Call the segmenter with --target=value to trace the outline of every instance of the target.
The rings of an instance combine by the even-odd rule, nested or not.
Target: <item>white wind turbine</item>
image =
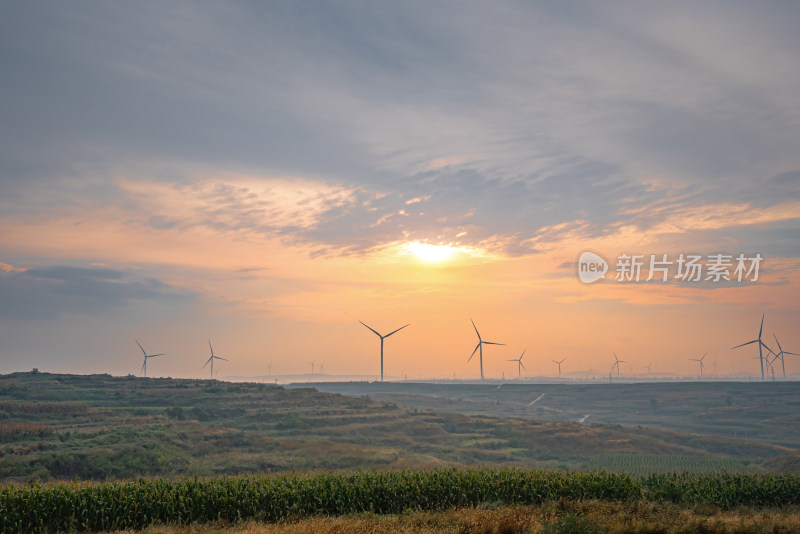
[[[482,347],[484,344],[489,345],[504,345],[506,344],[493,342],[483,341],[477,329],[473,320],[471,318],[471,321],[475,330],[479,340],[477,345],[473,352],[467,362],[470,362],[476,351],[479,352],[480,366],[480,370],[481,380],[484,380],[483,366],[482,357]]]
[[[613,373],[614,366],[615,367],[617,368],[618,377],[619,379],[620,373],[620,368],[619,364],[622,363],[628,363],[628,362],[624,360],[620,360],[614,351],[611,352],[614,354],[615,360],[614,364],[613,364],[611,369]]]
[[[384,380],[384,341],[385,339],[410,325],[411,324],[407,324],[385,335],[382,335],[372,328],[363,322],[359,321],[360,323],[371,331],[380,338],[380,349],[381,371],[381,382],[385,381]]]
[[[211,354],[210,358],[206,362],[203,367],[204,369],[207,365],[211,364],[210,371],[210,375],[213,380],[214,376],[214,372],[213,367],[215,358],[217,360],[230,361],[226,359],[215,355],[211,344],[210,339],[208,340]]]
[[[703,361],[707,354],[707,353],[708,352],[704,353],[702,357],[698,359],[694,358],[689,358],[690,361],[695,361],[699,363],[700,371],[700,378],[704,377],[703,376],[704,367],[704,363]]]
[[[523,358],[526,351],[524,348],[523,352],[519,358],[515,359],[508,359],[507,361],[513,362],[517,362],[518,364],[518,378],[521,378],[521,370],[523,369],[527,370],[522,362],[522,358]]]
[[[135,340],[143,354],[144,359],[142,368],[143,376],[146,377],[146,365],[149,358],[161,356],[165,355],[165,353],[157,354],[147,354],[145,350],[139,342]]]
[[[560,378],[561,374],[561,364],[569,358],[565,358],[560,361],[552,360],[550,360],[558,365],[558,378]]]
[[[773,362],[779,358],[781,359],[782,365],[782,373],[784,378],[786,377],[784,355],[796,355],[800,356],[800,354],[784,351],[778,340],[777,336],[776,336],[773,331],[773,335],[777,344],[779,351],[775,356]]]
[[[763,381],[765,379],[764,364],[764,359],[763,352],[762,348],[766,348],[770,353],[775,354],[762,340],[763,327],[764,319],[764,315],[762,312],[762,319],[758,337],[757,339],[738,345],[731,349],[734,349],[745,346],[750,344],[757,343],[759,350],[759,357],[761,369],[762,379]]]

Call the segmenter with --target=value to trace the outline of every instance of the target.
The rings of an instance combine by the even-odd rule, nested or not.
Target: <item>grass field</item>
[[[17,374],[0,376],[0,478],[98,480],[147,476],[211,476],[281,472],[290,470],[395,469],[486,464],[541,468],[612,469],[636,473],[674,470],[785,471],[798,464],[793,448],[766,442],[614,424],[587,424],[441,412],[396,404],[385,400],[325,393],[309,388],[286,389],[271,385],[200,380],[147,379],[131,377]],[[523,400],[536,391],[519,395]]]
[[[755,440],[796,449],[800,448],[800,382],[690,382],[584,383],[536,384],[513,380],[483,384],[438,382],[434,383],[389,382],[385,383],[350,382],[310,384],[318,390],[355,396],[367,395],[376,400],[391,402],[401,406],[432,409],[440,413],[455,413],[501,417],[514,417],[559,422],[576,421],[588,415],[585,423],[618,424],[628,426],[646,426],[681,432],[728,438]],[[541,395],[545,396],[530,406]]]

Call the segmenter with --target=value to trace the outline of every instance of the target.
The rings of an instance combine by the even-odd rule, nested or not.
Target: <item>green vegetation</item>
[[[367,395],[376,400],[411,408],[422,407],[441,413],[456,413],[497,417],[513,417],[558,422],[576,421],[589,414],[586,424],[618,424],[630,427],[639,426],[716,437],[751,440],[800,450],[800,382],[687,382],[534,384],[521,381],[505,381],[498,390],[499,383],[484,384],[443,382],[431,383],[392,382],[382,383],[353,382],[347,383],[316,383],[312,386],[321,391],[357,396]],[[528,405],[542,394],[543,398],[532,406]]]
[[[485,506],[437,511],[413,511],[395,515],[357,514],[345,516],[317,516],[279,523],[263,523],[248,521],[231,525],[222,522],[213,524],[184,527],[172,526],[155,526],[146,528],[142,534],[322,534],[507,534],[516,533],[539,534],[629,534],[633,533],[682,534],[767,534],[800,532],[800,509],[792,507],[754,509],[748,507],[724,510],[707,505],[688,507],[678,505],[649,503],[644,501],[620,502],[561,499],[555,502],[532,505]]]
[[[8,486],[0,489],[0,532],[90,531],[130,528],[139,529],[152,524],[186,524],[251,520],[270,522],[320,515],[333,516],[358,513],[401,514],[409,511],[440,510],[491,505],[529,505],[564,500],[584,500],[667,503],[713,506],[724,510],[739,506],[762,507],[780,507],[800,504],[800,475],[731,475],[727,474],[653,475],[635,480],[626,475],[482,468],[391,472],[362,472],[346,474],[286,475],[275,477],[247,477],[204,480],[145,480],[99,484],[65,483],[43,486]]]
[[[286,389],[272,385],[194,380],[157,379],[100,375],[85,376],[19,373],[0,377],[0,477],[27,480],[97,480],[146,477],[214,476],[340,469],[399,469],[486,465],[587,470],[601,469],[639,474],[655,471],[724,470],[731,472],[788,471],[799,465],[793,448],[758,441],[685,433],[647,427],[550,421],[445,413],[396,404],[381,397],[352,397],[304,388]],[[480,387],[485,397],[490,394],[485,386],[463,385],[469,390]],[[641,402],[647,407],[654,393],[648,392]],[[666,411],[666,402],[659,401],[659,412]],[[502,390],[490,387],[496,394],[509,395]]]

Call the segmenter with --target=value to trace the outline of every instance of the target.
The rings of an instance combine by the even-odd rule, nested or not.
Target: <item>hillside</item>
[[[375,399],[410,407],[423,407],[440,412],[471,414],[501,417],[515,417],[551,421],[576,421],[585,417],[584,422],[654,427],[681,432],[731,438],[746,438],[796,449],[800,448],[800,383],[791,381],[781,382],[755,382],[689,381],[622,383],[579,383],[543,384],[508,381],[501,383],[417,383],[405,382],[377,383],[360,382],[311,384],[319,390],[356,396],[368,395]]]
[[[782,467],[776,460],[792,451],[788,447],[760,442],[616,425],[580,425],[575,423],[433,412],[372,399],[320,392],[310,388],[285,389],[274,385],[193,380],[18,373],[0,376],[0,478],[91,479],[191,475],[204,476],[269,472],[366,468],[399,468],[481,464],[578,469],[610,468],[634,473],[646,470],[721,469],[736,471],[758,469],[765,460]]]

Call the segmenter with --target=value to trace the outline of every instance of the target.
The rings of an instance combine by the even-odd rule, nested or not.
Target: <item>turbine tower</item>
[[[384,341],[385,339],[410,325],[411,324],[407,324],[385,335],[381,335],[375,330],[363,322],[359,321],[360,323],[371,331],[380,338],[380,348],[381,370],[381,382],[385,381],[384,380]]]
[[[569,358],[565,358],[560,361],[552,360],[550,360],[558,365],[558,378],[560,378],[561,374],[561,364]]]
[[[522,362],[522,358],[523,358],[526,351],[526,348],[518,359],[510,359],[506,361],[517,362],[518,364],[518,378],[521,378],[521,369],[525,369],[527,372],[527,370]]]
[[[152,354],[148,355],[145,350],[139,342],[135,340],[137,344],[141,350],[143,354],[144,359],[142,368],[143,376],[146,377],[146,366],[148,358],[156,357],[165,355],[165,353],[157,354]]]
[[[473,352],[467,362],[471,361],[471,360],[477,350],[479,352],[480,366],[480,370],[481,380],[484,380],[483,366],[482,357],[482,347],[484,344],[489,345],[504,345],[506,344],[493,342],[483,341],[477,329],[473,320],[471,318],[471,321],[478,337],[479,341]]]
[[[689,358],[690,361],[695,361],[699,363],[700,369],[700,378],[702,378],[703,377],[704,363],[703,361],[707,354],[707,353],[708,352],[704,353],[702,357],[698,359],[693,358]]]
[[[212,380],[214,376],[213,365],[215,359],[226,361],[230,361],[226,359],[215,355],[213,351],[213,348],[211,344],[209,338],[209,344],[211,355],[203,367],[204,368],[211,363],[210,374]]]
[[[754,343],[758,343],[759,353],[759,357],[761,369],[762,381],[765,380],[763,348],[766,348],[770,353],[775,354],[762,340],[763,326],[764,318],[764,314],[762,314],[762,319],[758,337],[757,339],[738,345],[732,348],[733,349],[739,348]]]
[[[786,377],[785,368],[784,355],[796,355],[800,356],[800,354],[784,351],[781,346],[776,336],[773,331],[774,338],[779,349],[779,352],[775,356],[773,362],[779,358],[781,359],[782,365],[782,373],[784,378]]]
[[[314,375],[315,367],[315,360],[311,362],[308,363],[311,365],[311,374]]]
[[[628,362],[624,360],[620,360],[614,351],[611,352],[614,354],[615,360],[614,364],[612,366],[611,371],[613,372],[614,367],[616,367],[617,368],[618,378],[620,377],[620,368],[619,364],[622,363],[626,363]]]

